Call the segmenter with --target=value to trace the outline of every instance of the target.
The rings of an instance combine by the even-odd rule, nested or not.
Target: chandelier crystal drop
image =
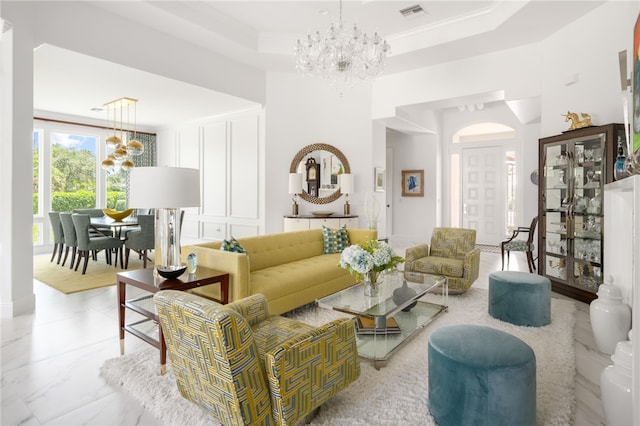
[[[342,19],[342,0],[340,1],[339,23],[332,23],[324,36],[318,31],[307,34],[305,38],[298,40],[294,48],[296,63],[296,68],[304,74],[326,78],[333,84],[348,86],[352,85],[355,78],[363,80],[370,78],[374,78],[383,71],[390,49],[389,44],[376,33],[372,36],[368,36],[355,23],[352,28],[344,26]]]

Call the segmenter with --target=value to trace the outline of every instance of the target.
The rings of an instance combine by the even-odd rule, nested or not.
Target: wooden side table
[[[229,274],[221,271],[202,267],[198,267],[195,274],[185,273],[176,279],[166,279],[158,275],[153,268],[142,269],[117,273],[117,280],[119,304],[118,317],[119,321],[120,353],[124,355],[124,342],[125,330],[159,349],[160,353],[160,374],[164,375],[166,371],[166,346],[159,320],[153,302],[153,294],[161,290],[180,290],[184,291],[198,287],[216,283],[220,283],[221,289],[221,298],[220,303],[227,304],[229,296]],[[126,295],[126,284],[145,290],[151,294],[127,300]],[[129,309],[142,315],[144,319],[125,325],[125,309]],[[150,321],[157,323],[158,339],[154,338],[151,334],[149,326]]]

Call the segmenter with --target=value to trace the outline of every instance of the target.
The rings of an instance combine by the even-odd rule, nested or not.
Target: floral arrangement
[[[339,266],[345,269],[360,282],[364,276],[372,283],[376,283],[380,273],[394,268],[399,264],[404,262],[404,258],[395,255],[392,248],[385,242],[375,240],[371,240],[364,243],[349,246],[342,251]]]

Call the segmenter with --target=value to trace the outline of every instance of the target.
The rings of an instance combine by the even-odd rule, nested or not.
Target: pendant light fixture
[[[144,151],[144,146],[141,142],[137,140],[137,113],[136,106],[138,101],[135,99],[125,97],[103,104],[107,111],[107,120],[110,124],[113,115],[113,134],[106,138],[107,151],[111,150],[101,164],[102,168],[109,174],[116,173],[121,169],[127,171],[136,166],[131,157],[141,155]],[[134,123],[133,138],[128,140],[131,106],[133,106]],[[124,119],[125,109],[126,107],[127,124],[127,128],[124,127]],[[119,116],[119,129],[118,126],[118,114]]]

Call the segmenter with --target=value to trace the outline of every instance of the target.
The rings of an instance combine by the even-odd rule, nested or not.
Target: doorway
[[[462,151],[462,227],[476,229],[476,243],[480,244],[497,245],[504,239],[503,207],[503,177],[502,150],[500,146],[487,146],[489,147],[465,148]]]

